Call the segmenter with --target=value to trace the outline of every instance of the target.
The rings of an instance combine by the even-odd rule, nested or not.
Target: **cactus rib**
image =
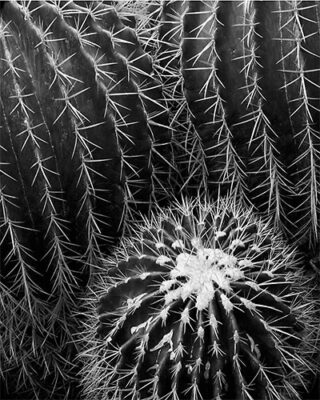
[[[152,63],[150,57],[144,52],[133,31],[122,23],[113,6],[101,2],[13,1],[5,3],[0,16],[1,88],[1,261],[2,298],[1,317],[9,328],[4,336],[2,359],[4,363],[2,376],[13,393],[16,389],[24,397],[67,396],[75,379],[74,354],[78,351],[72,335],[78,330],[78,317],[72,317],[79,295],[90,280],[92,270],[98,266],[101,254],[107,254],[131,219],[137,218],[137,211],[148,211],[153,200],[166,201],[174,166],[170,142],[171,136],[161,82],[152,76]]]

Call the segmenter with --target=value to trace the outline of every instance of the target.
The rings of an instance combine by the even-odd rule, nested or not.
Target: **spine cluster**
[[[99,302],[96,317],[90,309],[90,319],[87,323],[87,349],[83,352],[84,364],[83,376],[86,399],[184,399],[203,400],[238,399],[247,400],[256,399],[267,400],[300,399],[299,388],[307,382],[306,374],[311,366],[311,355],[316,347],[314,340],[317,323],[314,305],[308,296],[310,288],[299,270],[299,259],[294,250],[283,243],[280,236],[266,222],[252,216],[252,211],[228,198],[213,202],[187,201],[153,215],[141,225],[134,228],[131,239],[124,239],[114,257],[108,261],[109,273],[99,277],[95,289]],[[96,298],[91,305],[96,307]]]

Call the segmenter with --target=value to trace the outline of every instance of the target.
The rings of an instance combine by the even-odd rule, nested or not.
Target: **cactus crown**
[[[297,387],[305,382],[313,346],[312,332],[314,312],[308,298],[308,285],[296,268],[301,261],[292,248],[286,246],[279,235],[273,231],[269,223],[252,216],[252,209],[247,210],[229,198],[214,203],[184,200],[170,209],[160,210],[142,225],[135,227],[131,238],[123,240],[115,257],[106,263],[111,267],[107,276],[99,276],[95,290],[99,298],[97,335],[92,328],[97,322],[88,324],[87,334],[88,348],[84,353],[85,361],[84,376],[87,399],[99,399],[112,394],[114,399],[221,399],[225,398],[244,399],[299,399]]]

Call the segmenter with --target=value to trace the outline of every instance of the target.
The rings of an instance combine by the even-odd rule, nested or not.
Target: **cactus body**
[[[152,216],[145,224],[135,228],[135,235],[123,242],[109,263],[110,269],[107,275],[99,277],[95,291],[99,298],[98,315],[87,321],[87,336],[84,341],[90,341],[84,353],[84,386],[87,399],[211,399],[299,399],[298,386],[304,382],[314,343],[312,337],[317,325],[312,303],[308,297],[308,287],[297,267],[299,261],[293,249],[285,245],[279,235],[272,230],[271,225],[252,216],[252,209],[247,210],[230,199],[223,199],[215,203],[184,202]],[[95,328],[99,319],[97,334]]]
[[[177,158],[183,179],[182,186],[191,192],[201,186],[213,195],[233,187],[247,202],[266,214],[274,216],[274,220],[290,238],[315,247],[319,243],[320,143],[320,98],[319,94],[320,76],[319,60],[320,54],[320,3],[316,1],[213,1],[155,1],[149,6],[151,22],[146,18],[138,18],[136,30],[142,42],[153,49],[156,66],[165,86],[169,85],[170,89],[165,91],[172,112],[170,117],[179,149],[184,142],[185,155]],[[189,125],[185,123],[184,115],[190,115]]]
[[[150,57],[141,49],[133,30],[122,24],[113,7],[97,2],[25,2],[12,1],[6,3],[1,12],[0,26],[1,126],[1,297],[1,318],[7,328],[2,343],[1,361],[4,373],[20,367],[17,389],[21,386],[27,387],[52,375],[52,381],[45,390],[58,397],[57,377],[62,375],[62,382],[68,377],[68,359],[67,342],[72,342],[70,316],[80,289],[88,282],[91,268],[98,263],[97,258],[110,251],[110,247],[121,233],[122,228],[137,211],[146,212],[158,194],[161,201],[166,195],[172,162],[167,113],[160,83],[151,74],[152,66]]]
[[[16,371],[16,379],[9,379],[18,392],[31,387],[31,397],[69,397],[68,385],[74,375],[74,355],[73,331],[78,331],[79,317],[71,318],[81,291],[89,281],[92,267],[109,252],[114,242],[139,214],[150,211],[153,202],[161,203],[181,191],[190,194],[205,191],[215,198],[231,189],[248,204],[268,216],[290,239],[317,250],[319,239],[320,148],[319,113],[320,3],[315,1],[155,1],[12,1],[0,8],[0,67],[1,89],[0,105],[1,209],[1,297],[0,314],[4,325],[1,353],[2,374],[6,378]],[[291,384],[291,368],[300,368],[299,360],[290,357],[287,367],[283,365],[284,354],[273,349],[263,370],[258,350],[251,350],[252,343],[267,348],[250,334],[236,344],[237,327],[227,322],[224,332],[234,332],[234,356],[250,360],[250,370],[246,373],[228,361],[225,369],[233,371],[234,392],[229,391],[230,384],[218,383],[221,365],[193,367],[198,354],[202,358],[201,334],[191,335],[190,365],[181,372],[177,361],[175,374],[165,375],[164,366],[173,361],[164,357],[160,348],[150,352],[165,363],[156,367],[156,377],[164,376],[171,388],[167,395],[164,382],[153,392],[158,396],[196,396],[205,376],[215,376],[215,383],[206,390],[218,398],[221,392],[237,396],[275,396],[274,390],[296,396]],[[254,288],[242,287],[245,304],[234,297],[229,315],[227,298],[214,294],[218,312],[224,323],[241,306],[252,326],[250,303]],[[269,339],[277,344],[284,336],[286,352],[290,347],[289,333],[298,329],[289,311],[282,309],[289,326],[279,337]],[[128,380],[135,393],[150,393],[150,379],[146,377],[146,389],[137,377],[144,358],[139,356],[137,374]],[[115,389],[113,396],[127,396],[122,383],[117,388],[113,376],[106,381]],[[196,277],[185,270],[183,280],[190,281],[194,290]],[[165,280],[170,272],[153,263],[160,270],[154,274]],[[204,256],[200,251],[191,256],[196,266]],[[165,323],[163,344],[170,345],[169,332]],[[239,281],[222,268],[235,289]],[[202,319],[195,329],[194,319],[184,329],[201,330]],[[256,298],[269,304],[272,298],[258,294]],[[273,283],[268,290],[283,285],[270,277]],[[280,267],[277,271],[281,279],[288,274]],[[196,319],[204,311],[195,306]],[[189,390],[185,394],[181,388],[185,381]],[[230,359],[231,345],[224,341]],[[289,377],[280,384],[281,379],[289,370]],[[260,274],[254,272],[250,279],[254,281]],[[222,254],[215,250],[209,258]],[[221,274],[214,277],[223,284]],[[181,267],[182,256],[175,261]]]

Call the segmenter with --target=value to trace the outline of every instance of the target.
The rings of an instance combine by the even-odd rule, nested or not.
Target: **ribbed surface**
[[[1,4],[0,27],[0,67],[1,89],[0,105],[1,209],[0,213],[1,235],[1,317],[6,328],[2,331],[1,352],[2,375],[10,376],[10,392],[31,389],[31,397],[69,397],[68,386],[74,376],[73,365],[67,363],[76,356],[72,333],[78,330],[79,317],[70,317],[79,297],[100,257],[105,255],[124,230],[128,230],[140,211],[146,214],[156,202],[161,205],[181,192],[192,194],[205,192],[215,198],[232,188],[235,196],[268,216],[292,240],[319,257],[320,127],[320,3],[316,1],[138,1],[12,1]]]
[[[18,359],[22,367],[21,381],[36,380],[36,374],[60,376],[62,353],[72,329],[67,316],[73,306],[76,290],[87,283],[92,265],[97,265],[97,258],[108,251],[137,211],[147,212],[153,201],[166,198],[172,170],[171,134],[160,82],[153,77],[151,59],[142,49],[133,30],[122,24],[113,7],[96,2],[11,2],[6,3],[1,13],[0,27],[1,125],[1,247],[2,315],[6,326],[14,313],[14,318],[3,339],[4,370],[11,367]],[[34,374],[31,360],[35,360],[42,367]],[[51,353],[53,361],[48,361],[47,350]],[[47,371],[39,372],[43,366]]]
[[[147,49],[152,48],[155,55],[155,64],[164,82],[169,85],[165,93],[172,108],[171,123],[176,129],[173,133],[179,149],[184,148],[184,156],[178,155],[177,159],[186,189],[191,192],[202,187],[214,196],[220,190],[224,191],[232,185],[241,197],[264,213],[274,216],[275,223],[283,229],[287,235],[303,244],[319,244],[320,141],[319,136],[320,116],[320,70],[319,66],[320,48],[320,3],[316,1],[249,1],[240,2],[222,1],[154,1],[148,8],[150,19],[138,15],[136,31]]]
[[[178,400],[259,399],[299,399],[298,388],[304,382],[314,345],[312,337],[316,330],[317,323],[314,305],[308,295],[310,288],[299,271],[299,260],[293,249],[284,245],[281,238],[268,223],[252,217],[252,210],[243,208],[231,199],[223,199],[215,203],[193,201],[175,205],[172,209],[160,211],[142,225],[134,228],[135,234],[122,242],[114,258],[108,261],[109,273],[98,278],[95,293],[99,300],[97,316],[90,314],[84,339],[88,343],[83,353],[84,361],[83,377],[86,399],[174,399]],[[91,307],[96,306],[95,298]],[[99,324],[96,332],[97,319]]]

